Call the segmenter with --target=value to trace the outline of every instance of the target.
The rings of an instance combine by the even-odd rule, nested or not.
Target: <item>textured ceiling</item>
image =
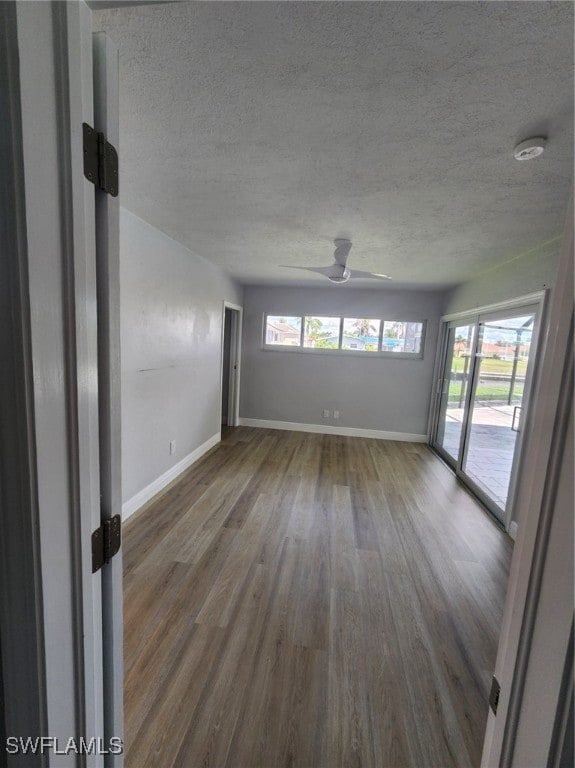
[[[132,211],[245,283],[304,280],[317,285],[326,278],[280,267],[286,264],[330,264],[336,235],[352,238],[351,267],[390,274],[397,284],[454,285],[547,243],[561,234],[573,169],[573,4],[569,2],[188,2],[103,10],[94,13],[94,28],[106,30],[120,47],[121,127],[121,201]],[[511,150],[520,139],[543,134],[550,140],[544,156],[529,162],[514,161]]]

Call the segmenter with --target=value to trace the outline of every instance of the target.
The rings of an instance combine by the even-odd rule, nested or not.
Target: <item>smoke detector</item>
[[[523,160],[527,160],[535,158],[542,154],[545,148],[547,141],[544,137],[536,137],[534,138],[527,139],[519,143],[514,150],[514,158],[521,161]]]

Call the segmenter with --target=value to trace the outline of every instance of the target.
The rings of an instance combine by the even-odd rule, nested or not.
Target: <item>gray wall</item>
[[[220,430],[220,388],[222,301],[242,304],[242,290],[220,270],[123,208],[120,220],[122,386],[122,442],[123,502],[129,499],[159,477]],[[176,439],[176,453],[170,456],[169,443]]]
[[[349,288],[345,285],[315,288],[246,287],[244,291],[244,319],[242,353],[242,383],[240,416],[247,418],[370,429],[424,435],[426,431],[439,319],[445,300],[445,294],[437,292]],[[264,313],[292,315],[309,314],[357,317],[379,317],[392,320],[428,320],[423,359],[399,359],[353,355],[343,353],[319,354],[262,349],[262,321]],[[338,421],[322,419],[322,410],[339,409],[341,415]]]
[[[499,267],[484,273],[473,279],[458,286],[449,296],[445,310],[446,314],[469,310],[518,297],[553,287],[555,281],[559,258],[560,238],[546,247],[509,261]]]

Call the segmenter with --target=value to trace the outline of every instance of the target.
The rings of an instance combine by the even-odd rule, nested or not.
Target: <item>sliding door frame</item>
[[[539,337],[541,305],[537,302],[512,308],[480,313],[476,327],[475,350],[475,357],[469,395],[469,408],[466,415],[466,422],[464,426],[460,455],[460,468],[461,476],[479,498],[508,530],[512,518],[509,513],[514,495],[513,493],[516,485],[517,469],[520,460],[523,429],[523,417],[520,422],[521,428],[517,435],[509,481],[507,501],[505,509],[500,508],[491,498],[470,476],[465,469],[470,442],[471,431],[473,424],[473,409],[479,377],[475,375],[478,363],[481,358],[477,357],[481,335],[481,325],[499,319],[502,315],[507,317],[520,316],[524,312],[534,315],[529,363],[527,367],[522,404],[525,414],[529,412],[531,386],[533,379],[534,362],[537,358],[537,345]]]
[[[464,412],[457,456],[452,456],[442,446],[435,443],[440,421],[441,402],[443,391],[444,374],[449,350],[449,331],[463,324],[477,326],[477,320],[454,319],[443,323],[441,330],[441,343],[443,347],[438,368],[438,375],[436,387],[436,400],[434,404],[434,411],[432,427],[430,434],[430,445],[453,470],[457,475],[458,471],[458,458],[461,454],[462,446],[467,431],[465,426],[470,404],[470,397],[476,362],[477,334],[475,333],[471,347],[470,360],[470,367],[468,373],[468,380],[469,386],[467,386],[463,405]]]
[[[507,301],[482,307],[468,311],[441,316],[440,341],[435,369],[435,383],[428,438],[428,443],[432,450],[437,453],[505,529],[509,531],[514,516],[513,512],[518,472],[521,461],[524,434],[530,411],[530,405],[535,389],[539,369],[541,329],[545,327],[545,311],[548,291],[544,290]],[[535,313],[532,341],[534,354],[527,371],[523,399],[526,415],[523,419],[516,443],[509,485],[508,500],[504,511],[469,476],[463,469],[468,447],[468,438],[471,426],[470,411],[477,384],[476,370],[480,323],[506,312],[518,312],[524,309]],[[458,456],[454,458],[437,443],[437,433],[440,421],[441,397],[446,363],[449,350],[449,330],[457,324],[476,325],[472,348],[467,391],[465,397],[463,423],[459,445]]]

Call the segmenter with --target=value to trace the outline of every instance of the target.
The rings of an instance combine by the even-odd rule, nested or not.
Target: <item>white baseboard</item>
[[[518,525],[516,521],[512,521],[509,526],[509,528],[508,532],[510,537],[515,541],[517,536],[518,529]]]
[[[127,501],[122,506],[122,517],[124,521],[162,490],[188,468],[219,442],[221,438],[220,432],[218,432],[151,483]]]
[[[317,424],[306,424],[290,422],[243,418],[240,417],[239,422],[241,426],[316,433],[369,438],[398,441],[416,442],[423,443],[427,442],[427,434],[415,434],[377,430]]]

